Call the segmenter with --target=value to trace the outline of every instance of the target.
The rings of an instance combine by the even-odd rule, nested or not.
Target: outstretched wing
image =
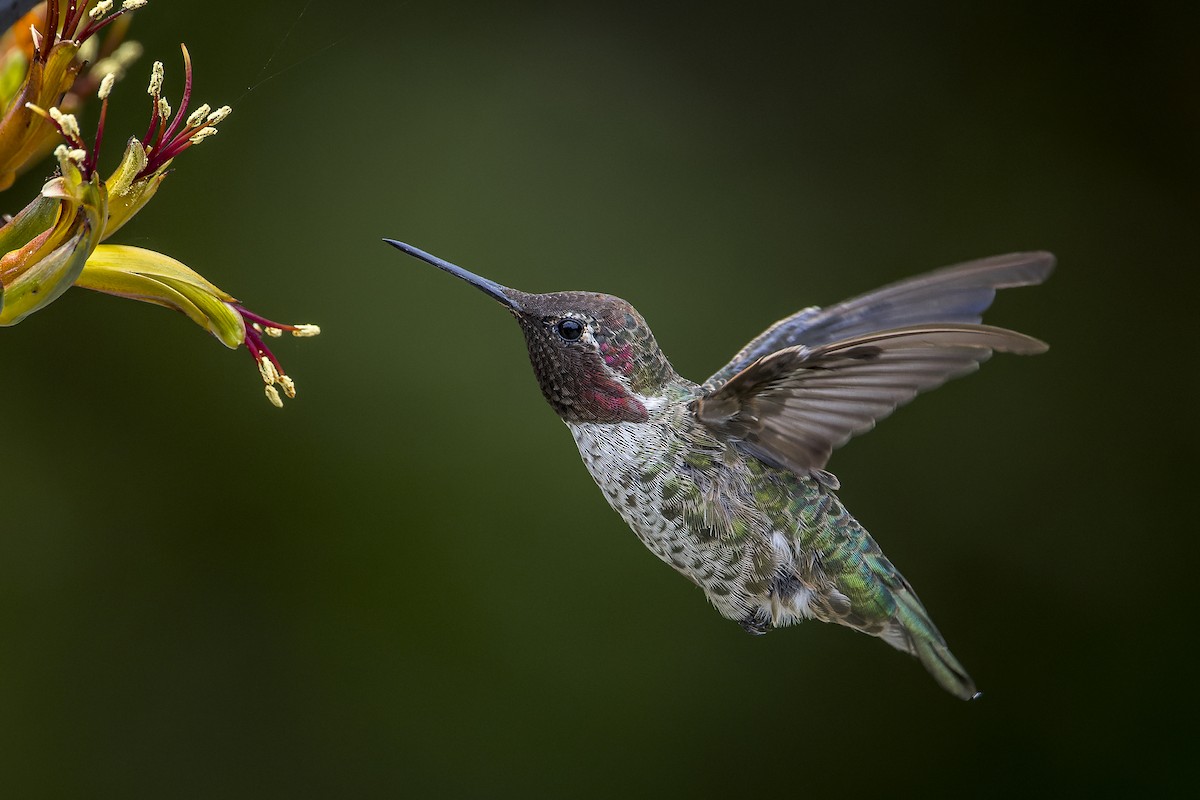
[[[1008,254],[951,266],[895,283],[827,308],[810,307],[779,321],[754,339],[725,366],[705,382],[704,389],[712,391],[757,359],[785,348],[802,345],[812,348],[857,336],[904,326],[950,324],[977,324],[993,300],[997,289],[1040,284],[1052,272],[1055,261],[1052,254],[1044,252]]]
[[[804,474],[823,469],[833,449],[865,430],[919,393],[937,387],[948,380],[974,370],[995,351],[1034,355],[1048,349],[1044,343],[1019,333],[991,326],[953,324],[915,326],[864,334],[814,347],[792,346],[757,359],[722,385],[697,400],[692,408],[699,421],[733,440],[737,446],[770,464]]]

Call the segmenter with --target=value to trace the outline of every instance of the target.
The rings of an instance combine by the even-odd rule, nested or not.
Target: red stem
[[[91,20],[78,37],[78,41],[82,42],[93,36],[124,14],[129,10],[121,7],[120,9],[98,21]]]
[[[75,33],[80,21],[84,15],[87,3],[86,1],[77,5],[75,0],[71,0],[68,4],[68,15],[63,26],[62,35],[62,40],[70,40],[75,38]]]
[[[87,158],[85,159],[83,172],[86,178],[90,178],[96,167],[101,146],[105,122],[108,103],[107,96],[102,102],[93,147]]]
[[[284,375],[285,373],[283,368],[279,361],[264,343],[256,330],[249,326],[246,329],[245,341],[247,348],[257,363],[265,356],[274,366],[280,375]],[[248,313],[239,307],[235,306],[239,313],[244,315]]]
[[[158,106],[157,101],[157,96],[151,96],[152,110],[151,120],[146,133],[142,138],[143,145],[150,145],[152,137],[156,130],[159,118],[157,111]]]
[[[45,30],[43,34],[41,45],[35,57],[43,63],[47,63],[49,51],[54,45],[57,32],[59,10],[57,0],[52,0],[46,4]]]
[[[234,305],[235,310],[246,319],[253,323],[257,323],[264,327],[277,328],[283,330],[293,331],[296,330],[296,326],[275,322],[249,311],[240,305]]]
[[[180,106],[170,126],[163,135],[163,139],[169,141],[186,115],[192,89],[192,70],[190,61],[190,57],[186,48],[181,45],[184,54],[185,70],[185,85]]]

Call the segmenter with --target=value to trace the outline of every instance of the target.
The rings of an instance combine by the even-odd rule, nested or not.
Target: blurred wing
[[[867,429],[918,394],[974,370],[995,351],[1034,355],[1047,349],[1044,343],[1019,333],[990,326],[958,324],[910,327],[871,333],[812,348],[804,346],[789,347],[756,360],[719,388],[700,397],[692,409],[700,422],[731,438],[741,449],[773,465],[804,474],[823,469],[833,449]]]
[[[705,382],[704,389],[711,391],[757,359],[785,348],[802,345],[812,348],[857,336],[904,326],[954,324],[978,324],[984,311],[991,305],[997,289],[1040,284],[1052,272],[1055,262],[1052,253],[1030,252],[998,256],[944,268],[887,286],[827,308],[810,307],[779,321],[752,341],[724,367]]]

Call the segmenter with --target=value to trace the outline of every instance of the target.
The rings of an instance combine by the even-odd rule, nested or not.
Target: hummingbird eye
[[[564,339],[568,341],[575,341],[579,339],[583,332],[583,325],[577,320],[570,318],[566,318],[559,321],[555,326],[556,332]]]

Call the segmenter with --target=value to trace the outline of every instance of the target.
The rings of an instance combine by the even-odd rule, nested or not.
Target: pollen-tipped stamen
[[[270,385],[275,384],[280,379],[280,374],[271,359],[264,355],[258,360],[259,369],[265,384]]]
[[[62,113],[56,106],[46,110],[35,104],[27,102],[24,106],[32,112],[42,117],[51,124],[67,143],[55,149],[56,158],[61,154],[67,156],[78,165],[86,178],[90,178],[89,159],[86,152],[85,143],[82,139],[77,120],[74,115]]]
[[[143,7],[147,4],[147,0],[126,0],[122,4],[121,8],[110,14],[113,5],[110,1],[107,10],[98,14],[96,13],[102,4],[98,3],[89,13],[90,21],[83,29],[78,36],[78,41],[83,41],[93,36],[101,30],[112,23],[125,14]],[[87,5],[82,3],[81,8]]]
[[[255,361],[266,387],[266,396],[270,402],[278,407],[282,407],[282,401],[275,386],[281,387],[284,395],[290,399],[295,397],[296,392],[295,383],[285,372],[281,364],[264,342],[263,336],[276,337],[281,336],[284,331],[290,331],[296,336],[313,336],[320,332],[318,327],[313,325],[288,325],[275,322],[249,311],[238,305],[230,305],[246,322],[244,341],[249,353]]]
[[[197,107],[188,118],[186,124],[188,128],[193,128],[202,126],[204,122],[211,112],[211,107],[206,102]]]
[[[35,30],[35,59],[46,64],[50,52],[58,42],[69,41],[81,45],[124,14],[147,5],[145,0],[125,0],[121,8],[112,13],[113,3],[104,0],[89,10],[87,1],[68,0],[65,17],[60,13],[60,2],[47,2],[44,23],[45,30],[40,32]],[[85,18],[89,21],[81,29],[81,24]]]
[[[101,19],[111,11],[115,5],[114,0],[99,0],[88,13],[89,17],[94,21]]]
[[[279,336],[281,333],[272,333],[271,330],[291,332],[295,336],[305,337],[318,335],[320,331],[319,326],[308,324],[301,324],[289,325],[273,321],[249,311],[243,306],[233,306],[242,317],[251,323],[253,327],[264,332],[270,336]]]
[[[153,174],[184,151],[216,133],[216,125],[228,116],[231,111],[230,106],[223,106],[213,111],[208,104],[203,104],[189,115],[188,111],[193,85],[193,73],[190,55],[186,47],[181,45],[185,69],[185,83],[180,105],[173,117],[170,107],[161,94],[163,72],[161,62],[156,62],[151,82],[147,90],[152,102],[151,119],[146,134],[142,140],[148,158],[146,163],[136,176],[135,180]]]
[[[185,45],[180,44],[184,60],[185,76],[184,88],[179,109],[171,123],[162,136],[164,141],[170,142],[175,132],[183,120],[187,112],[192,90],[193,80],[193,75],[190,55]]]
[[[165,72],[163,63],[155,60],[151,69],[151,77],[147,89],[151,104],[151,117],[149,125],[141,140],[146,147],[150,148],[157,144],[156,134],[165,124],[165,119],[160,126],[159,104]]]
[[[84,163],[83,172],[89,176],[95,169],[102,142],[107,111],[109,95],[117,77],[112,73],[108,73],[102,80],[97,94],[101,101],[101,105],[99,113],[93,148]]]
[[[64,138],[77,146],[82,144],[81,132],[78,123],[77,118],[72,114],[64,113],[54,106],[52,106],[47,111],[48,115]]]
[[[244,340],[248,350],[261,371],[264,369],[263,362],[269,362],[278,374],[283,374],[283,369],[277,358],[263,342],[261,337],[251,326],[246,328]]]
[[[61,112],[57,107],[44,109],[32,103],[26,103],[26,108],[45,119],[54,127],[67,143],[67,154],[79,167],[85,179],[90,179],[95,168],[103,133],[108,103],[107,89],[111,90],[111,82],[107,81],[110,75],[102,82],[100,94],[102,101],[94,142],[90,152],[87,148],[80,131],[77,119],[74,115]],[[54,152],[59,153],[60,147]]]

